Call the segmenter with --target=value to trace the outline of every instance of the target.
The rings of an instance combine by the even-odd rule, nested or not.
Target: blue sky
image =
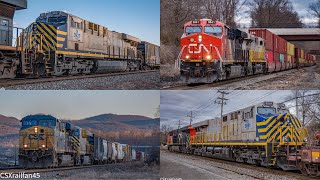
[[[141,91],[127,90],[121,90],[115,91],[111,90],[105,91],[79,91],[75,90],[71,91],[30,91],[26,90],[14,91],[1,90],[0,93],[0,114],[7,116],[15,117],[19,119],[27,115],[41,113],[53,115],[58,118],[69,119],[81,119],[92,116],[97,115],[110,113],[124,115],[132,114],[133,115],[141,115],[153,118],[157,108],[160,103],[160,92],[158,91],[145,90]]]
[[[111,30],[129,34],[137,37],[144,41],[148,41],[155,44],[160,45],[160,0],[28,0],[28,8],[25,10],[17,11],[14,18],[15,26],[25,28],[37,18],[41,13],[55,10],[65,11],[79,17],[104,26]]]

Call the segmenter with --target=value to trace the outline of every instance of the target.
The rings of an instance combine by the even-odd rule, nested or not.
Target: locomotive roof
[[[40,114],[30,115],[26,116],[21,119],[21,121],[27,119],[31,118],[34,119],[32,118],[37,119],[39,118],[44,119],[54,119],[58,120],[58,119],[51,115],[49,115],[38,113]]]
[[[0,3],[4,3],[9,5],[11,6],[13,6],[17,9],[15,10],[20,10],[28,8],[27,7],[27,0],[0,0]]]

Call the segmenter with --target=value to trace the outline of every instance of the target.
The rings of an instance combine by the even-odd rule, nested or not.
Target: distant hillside
[[[12,117],[8,117],[3,115],[0,115],[0,137],[3,136],[7,135],[14,134],[18,133],[20,126],[20,121],[17,119]]]
[[[14,145],[18,145],[19,139],[18,140],[18,135],[20,127],[20,121],[17,119],[12,117],[8,117],[3,115],[0,115],[0,147],[14,147]]]
[[[154,119],[143,116],[131,115],[102,114],[96,116],[90,117],[80,120],[75,120],[70,122],[76,125],[83,128],[88,128],[88,130],[100,136],[113,141],[119,141],[123,143],[136,144],[140,144],[157,145],[158,141],[158,135],[160,123],[160,119]]]
[[[90,120],[90,122],[94,121],[103,122],[117,122],[129,125],[138,126],[140,127],[138,128],[144,127],[149,128],[147,127],[154,126],[159,126],[160,124],[160,119],[154,119],[143,116],[135,115],[125,115],[107,114],[96,115],[98,116],[89,117],[82,120]]]

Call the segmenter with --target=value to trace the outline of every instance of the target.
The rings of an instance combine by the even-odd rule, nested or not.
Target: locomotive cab
[[[50,167],[53,163],[53,159],[52,155],[54,150],[55,144],[55,133],[59,128],[60,121],[52,116],[48,115],[33,115],[25,117],[21,120],[22,125],[20,130],[19,147],[19,162],[22,167]]]
[[[191,21],[185,24],[184,29],[184,33],[181,39],[181,48],[185,50],[182,53],[181,59],[186,62],[203,62],[203,66],[207,62],[214,62],[214,60],[218,60],[222,57],[219,57],[221,53],[221,40],[224,33],[224,24],[219,22],[215,22],[211,20],[207,20],[203,19],[204,20]]]

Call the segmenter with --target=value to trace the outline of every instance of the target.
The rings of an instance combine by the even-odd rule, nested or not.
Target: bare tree
[[[320,29],[320,0],[319,0],[315,2],[310,4],[309,7],[312,17],[313,16],[318,19],[318,26]]]
[[[171,126],[164,124],[162,124],[160,129],[161,133],[161,140],[160,140],[162,144],[166,144],[167,140],[167,137],[170,131],[174,130],[173,129]]]
[[[289,99],[293,99],[297,97],[297,106],[294,105],[290,107],[294,108],[297,107],[298,114],[297,118],[303,122],[304,122],[304,126],[308,129],[309,133],[311,136],[317,131],[320,129],[320,95],[318,94],[320,91],[318,91],[298,90],[300,91],[292,91],[292,95],[287,98]],[[317,95],[312,95],[312,94],[316,94]]]
[[[302,27],[302,23],[298,14],[293,8],[293,7],[292,3],[288,0],[252,0],[251,4],[250,2],[251,9],[252,27],[257,27],[280,28]]]

